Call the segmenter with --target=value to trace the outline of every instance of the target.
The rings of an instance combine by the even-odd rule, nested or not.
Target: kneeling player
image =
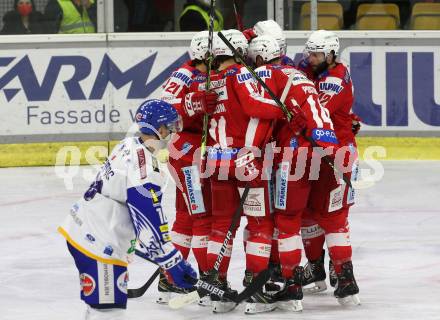
[[[116,146],[109,157],[102,166],[95,180],[79,201],[73,205],[70,214],[58,230],[66,238],[69,251],[73,257],[80,276],[81,298],[88,306],[85,319],[122,319],[127,300],[127,284],[128,278],[127,269],[128,255],[133,252],[137,239],[145,249],[147,255],[164,269],[167,276],[177,287],[192,288],[191,284],[184,280],[186,276],[196,277],[196,273],[170,241],[167,219],[161,208],[161,187],[164,176],[155,157],[171,134],[177,130],[179,117],[175,109],[169,104],[160,100],[147,100],[138,109],[135,118],[139,126],[140,136],[126,138]]]

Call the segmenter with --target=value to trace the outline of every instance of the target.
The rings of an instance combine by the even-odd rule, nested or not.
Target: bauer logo
[[[201,187],[199,179],[198,170],[196,166],[192,166],[188,167],[181,168],[184,175],[186,188],[189,204],[192,214],[197,214],[204,213],[205,209]]]
[[[126,99],[145,99],[164,83],[173,71],[190,57],[186,52],[168,65],[155,77],[150,77],[151,71],[159,53],[155,53],[123,69],[114,61],[122,59],[111,58],[106,52],[98,63],[85,55],[51,56],[46,70],[41,74],[41,66],[42,61],[27,54],[22,57],[0,57],[0,89],[3,93],[7,102],[11,102],[22,91],[28,102],[45,101],[50,101],[55,89],[64,91],[63,96],[73,101],[90,100],[102,100],[108,86],[118,90],[128,85],[129,87]],[[59,78],[62,68],[72,68],[71,78]],[[186,83],[191,80],[185,75],[177,75]],[[92,86],[87,86],[82,83],[87,80],[93,80]]]

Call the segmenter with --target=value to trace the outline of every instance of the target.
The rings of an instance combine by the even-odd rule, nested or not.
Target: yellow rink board
[[[95,141],[91,142],[65,142],[43,143],[11,144],[0,144],[0,167],[35,166],[47,166],[67,164],[95,164],[104,159],[108,154],[108,148],[112,149],[117,143],[117,141]],[[386,153],[386,157],[381,157],[373,153],[373,157],[379,160],[440,160],[440,137],[429,138],[423,137],[359,137],[357,140],[361,158],[363,158],[367,148],[377,146],[385,148]]]

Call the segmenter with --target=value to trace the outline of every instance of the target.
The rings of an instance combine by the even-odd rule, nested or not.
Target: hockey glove
[[[181,261],[169,269],[165,270],[165,275],[170,283],[172,283],[178,287],[186,289],[190,289],[194,286],[188,281],[188,277],[191,278],[197,278],[197,274],[196,272],[187,261],[182,259]]]
[[[214,112],[216,105],[218,96],[216,92],[212,91],[207,91],[205,92],[196,92],[188,93],[185,97],[184,101],[184,105],[185,111],[189,117],[193,117],[194,115],[201,114],[210,114]]]
[[[354,135],[357,135],[361,127],[361,123],[362,119],[357,115],[353,113],[351,113],[350,116],[352,123],[352,131]]]
[[[306,128],[307,124],[307,119],[305,114],[301,108],[297,106],[292,106],[294,107],[289,108],[292,115],[289,125],[290,129],[296,134],[294,135],[298,135]]]

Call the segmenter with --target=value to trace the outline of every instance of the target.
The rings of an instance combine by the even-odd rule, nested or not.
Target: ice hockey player
[[[69,252],[73,257],[80,276],[81,298],[87,305],[85,319],[93,320],[98,319],[112,320],[123,319],[127,301],[127,285],[128,277],[127,268],[128,256],[132,254],[138,240],[148,256],[163,268],[169,280],[176,286],[187,289],[192,287],[185,278],[187,276],[196,277],[196,273],[170,241],[167,219],[161,207],[161,186],[166,177],[155,155],[165,147],[171,134],[179,130],[179,119],[177,111],[169,103],[159,100],[147,100],[138,109],[135,116],[136,122],[139,127],[139,137],[129,137],[121,141],[114,149],[99,171],[95,180],[79,201],[74,204],[67,218],[58,230],[66,239]]]
[[[211,194],[209,181],[204,182],[200,181],[199,166],[200,153],[196,153],[200,145],[202,133],[202,115],[190,117],[186,114],[184,105],[186,95],[190,95],[194,99],[199,99],[203,102],[207,101],[215,108],[217,95],[212,92],[204,92],[191,93],[193,87],[197,88],[197,84],[206,83],[206,56],[208,49],[208,31],[203,31],[194,35],[190,45],[190,53],[191,59],[173,72],[163,87],[161,99],[172,104],[183,118],[183,130],[174,135],[168,146],[170,151],[169,168],[176,183],[176,219],[172,228],[171,238],[173,243],[181,252],[186,260],[192,248],[202,279],[208,270],[207,263],[207,252],[208,240],[211,229]],[[165,275],[161,273],[158,288],[160,293],[157,303],[168,303],[172,292],[182,293],[182,291],[168,283]],[[209,296],[200,302],[204,304],[209,303]]]
[[[246,253],[246,279],[250,283],[254,276],[268,267],[273,227],[273,223],[269,213],[268,182],[261,180],[261,156],[259,152],[267,136],[271,134],[270,119],[282,117],[284,115],[271,99],[264,99],[258,94],[256,82],[243,66],[237,63],[233,53],[219,37],[214,37],[213,53],[218,70],[211,77],[211,85],[218,95],[215,111],[211,115],[209,132],[211,139],[207,157],[207,170],[211,172],[212,212],[212,229],[208,247],[208,266],[213,268],[231,222],[234,213],[240,202],[240,196],[247,184],[251,188],[243,207],[243,212],[247,217],[249,234]],[[227,274],[232,248],[231,242],[219,267],[219,273],[214,282],[225,290],[230,290],[227,281]],[[227,30],[222,33],[238,51],[246,55],[248,46],[246,38],[237,30]],[[213,312],[227,312],[234,308],[236,304],[225,301],[217,301],[213,301]],[[262,292],[257,292],[246,305],[246,312],[252,313],[256,304],[254,299],[265,301]],[[198,105],[188,100],[186,105],[191,109]],[[257,102],[260,107],[254,107]]]
[[[348,212],[354,201],[354,190],[345,185],[341,185],[339,189],[328,190],[329,186],[322,185],[320,190],[312,193],[311,197],[321,197],[323,193],[328,192],[336,197],[329,199],[334,202],[329,208],[320,208],[315,205],[317,201],[310,200],[311,205],[303,220],[302,233],[305,251],[307,258],[305,285],[315,284],[309,289],[312,293],[326,290],[323,245],[326,240],[331,259],[330,264],[330,282],[333,287],[340,278],[340,282],[334,294],[342,304],[352,300],[356,304],[360,302],[356,295],[359,290],[354,278],[351,257],[352,253],[349,236]],[[339,39],[333,31],[319,30],[312,33],[306,43],[304,52],[306,57],[299,63],[299,69],[305,72],[314,83],[319,95],[320,102],[328,111],[341,147],[348,149],[344,165],[352,166],[351,173],[346,174],[356,181],[358,173],[358,167],[355,135],[359,131],[360,121],[359,117],[352,113],[353,95],[353,87],[349,71],[345,65],[336,60],[339,53]],[[322,228],[318,225],[314,216],[326,212],[339,220],[338,224],[342,229],[333,228],[332,232],[326,234]]]
[[[279,45],[281,52],[281,60],[280,65],[287,65],[294,66],[294,61],[287,56],[287,45],[286,38],[283,31],[281,27],[276,21],[272,20],[266,20],[264,21],[260,21],[255,24],[253,28],[247,29],[243,31],[243,33],[250,43],[252,40],[254,38],[261,35],[268,35],[276,39]]]

